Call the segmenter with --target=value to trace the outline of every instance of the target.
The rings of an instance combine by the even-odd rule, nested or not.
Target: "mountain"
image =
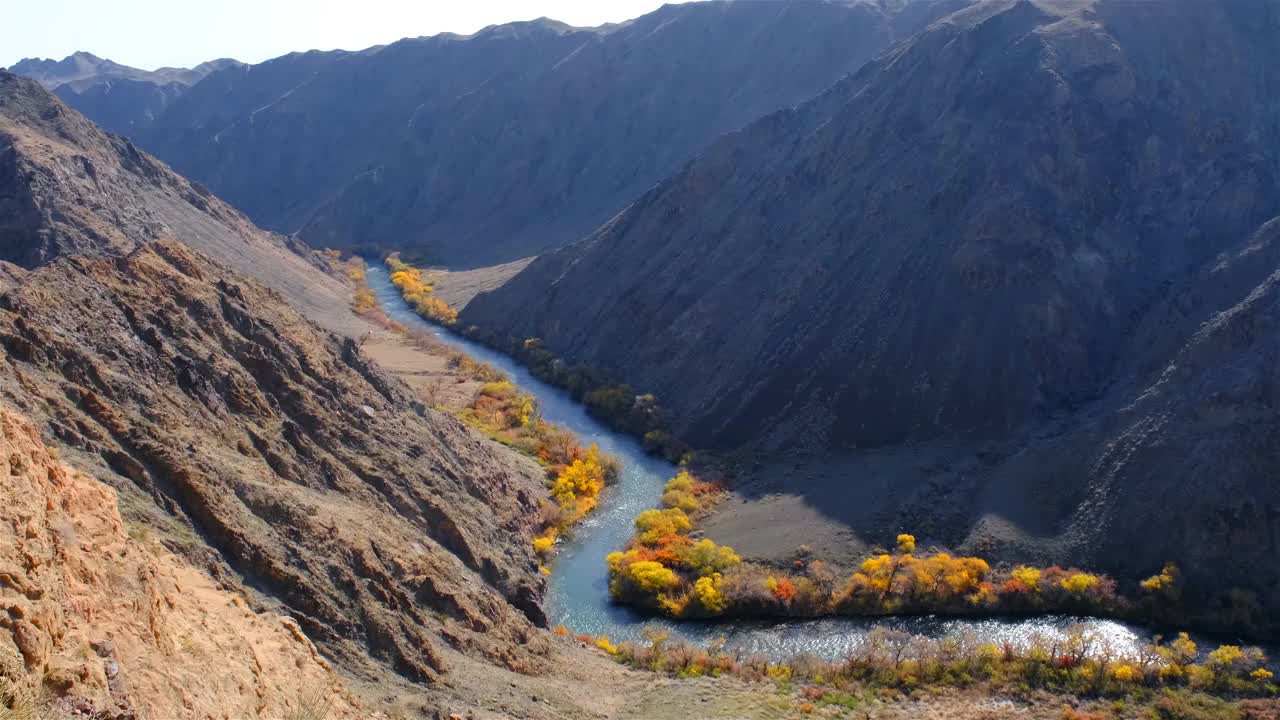
[[[293,251],[284,237],[263,232],[204,188],[187,181],[125,139],[104,132],[35,83],[0,70],[0,260],[31,269],[64,255],[124,254],[150,241],[178,237],[199,251],[284,293],[293,304],[314,317],[331,317],[330,330],[357,333],[356,319],[332,310],[345,308],[351,290]]]
[[[1277,608],[1280,457],[1264,438],[1276,434],[1275,218],[1280,202],[1279,47],[1280,10],[1269,2],[1161,3],[999,0],[956,12],[807,104],[771,115],[721,140],[580,242],[537,259],[504,286],[471,300],[460,319],[519,338],[539,337],[565,360],[593,365],[657,396],[670,411],[677,431],[697,446],[736,450],[808,449],[827,454],[938,444],[965,448],[985,461],[959,481],[978,485],[943,504],[957,514],[941,534],[958,545],[995,515],[1036,528],[1033,546],[1131,576],[1173,558],[1192,569],[1201,587],[1250,587]],[[921,490],[870,502],[865,530],[924,515],[937,495]]]
[[[133,134],[153,121],[169,104],[186,90],[211,72],[240,65],[237,60],[221,59],[203,63],[193,68],[164,68],[148,71],[122,65],[86,52],[78,52],[59,61],[33,58],[25,59],[9,68],[10,72],[36,80],[55,93],[69,105],[90,117],[103,128],[121,134]]]
[[[353,341],[322,333],[268,290],[210,262],[175,240],[158,240],[118,258],[66,258],[37,270],[0,297],[0,344],[5,353],[3,401],[47,429],[98,478],[103,478],[158,527],[185,526],[193,558],[213,550],[209,563],[281,603],[329,654],[356,668],[376,657],[410,679],[430,679],[447,668],[434,636],[441,623],[428,613],[401,611],[416,601],[455,618],[481,651],[505,639],[525,648],[531,663],[547,650],[530,643],[542,585],[530,547],[543,473],[531,462],[515,464],[448,416],[424,410],[404,388],[360,356]]]
[[[965,4],[962,0],[857,2],[712,2],[671,5],[624,24],[580,29],[545,19],[491,27],[467,37],[447,34],[403,41],[358,52],[298,52],[254,66],[234,66],[211,73],[130,134],[137,143],[241,209],[262,227],[299,235],[315,247],[359,247],[410,250],[419,256],[461,267],[517,259],[578,238],[623,208],[635,196],[678,168],[712,140],[764,114],[806,99],[948,10]]]
[[[419,402],[413,391],[364,355],[354,335],[369,328],[358,320],[328,322],[346,335],[332,334],[309,319],[348,315],[351,287],[336,282],[230,208],[119,137],[104,133],[32,81],[0,71],[0,251],[0,435],[0,507],[6,624],[0,630],[0,690],[7,699],[24,687],[51,691],[68,717],[180,717],[202,709],[242,717],[371,717],[385,706],[436,718],[468,707],[535,718],[582,717],[601,703],[577,692],[588,680],[621,687],[627,671],[599,654],[550,634],[540,604],[546,586],[531,545],[547,480],[542,467]]]

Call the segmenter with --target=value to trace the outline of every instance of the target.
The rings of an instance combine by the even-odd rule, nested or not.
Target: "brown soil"
[[[915,534],[921,547],[937,546],[981,554],[993,547],[1015,548],[1018,556],[1053,564],[1066,556],[1050,509],[1069,500],[1051,487],[1032,492],[1026,487],[1008,483],[983,487],[991,468],[977,456],[942,444],[923,444],[910,447],[817,456],[800,454],[760,460],[740,460],[733,464],[733,490],[700,525],[707,535],[750,558],[773,563],[790,562],[802,544],[817,558],[844,566],[859,562],[872,548],[891,546],[897,531]]]
[[[469,404],[483,383],[458,370],[449,367],[450,349],[426,336],[415,336],[380,329],[366,338],[362,346],[362,351],[384,369],[408,385],[426,405],[457,411]]]

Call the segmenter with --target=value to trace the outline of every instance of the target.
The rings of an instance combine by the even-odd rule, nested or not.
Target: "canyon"
[[[1242,643],[1280,633],[1280,326],[1280,12],[1274,4],[1040,0],[712,1],[668,6],[624,23],[582,29],[544,18],[354,50],[296,52],[253,65],[227,60],[144,72],[87,53],[0,69],[0,475],[0,707],[87,717],[429,718],[954,717],[1131,718],[1158,702],[1220,703],[1224,716],[1167,711],[1159,717],[1273,717],[1263,661],[1177,663],[1148,644],[1169,630],[1209,629]],[[813,565],[852,571],[901,532],[919,537],[921,550],[990,557],[1001,584],[1015,565],[1087,567],[1138,598],[1142,580],[1176,563],[1179,628],[1143,627],[1077,617],[661,623],[610,603],[605,555],[623,546],[676,467],[593,419],[588,386],[556,391],[493,350],[527,347],[661,421],[721,494],[690,536],[729,546],[767,573]],[[456,351],[487,359],[540,398],[545,416],[628,460],[593,516],[541,549],[555,473],[538,454],[464,419],[495,376]],[[1095,631],[1107,660],[1074,659],[1067,670],[1096,673],[1096,686],[1064,692],[998,674],[1022,667],[1013,645],[1033,627],[1066,643],[1081,623]],[[858,652],[874,670],[881,643],[934,655],[950,641],[988,664],[977,682],[853,679]],[[441,330],[416,317],[377,264],[391,251],[421,267],[436,299],[460,313]],[[1133,687],[1107,663],[1148,654]],[[715,584],[720,574],[693,567],[686,583]]]
[[[499,288],[473,298],[459,320],[515,339],[538,338],[565,362],[589,365],[660,399],[677,434],[694,446],[741,455],[740,494],[749,503],[710,525],[723,541],[777,557],[803,541],[854,555],[903,527],[945,547],[984,549],[1016,560],[1083,564],[1134,579],[1170,560],[1185,568],[1207,605],[1223,601],[1233,588],[1254,594],[1259,618],[1280,606],[1279,517],[1276,393],[1274,302],[1280,128],[1275,124],[1277,8],[1258,3],[990,2],[951,15],[794,110],[780,111],[726,136],[582,241],[543,255]],[[1191,58],[1177,48],[1213,44],[1234,54]],[[823,528],[818,542],[798,538],[811,527]]]

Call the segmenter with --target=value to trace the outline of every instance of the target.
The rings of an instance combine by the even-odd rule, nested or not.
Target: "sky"
[[[152,70],[161,66],[187,67],[224,56],[255,63],[293,51],[343,49],[354,50],[411,37],[447,32],[469,34],[485,26],[545,16],[574,25],[591,26],[637,17],[661,6],[663,0],[200,0],[27,0],[8,3],[0,29],[0,67],[7,67],[28,56],[59,59],[81,49],[126,65]]]

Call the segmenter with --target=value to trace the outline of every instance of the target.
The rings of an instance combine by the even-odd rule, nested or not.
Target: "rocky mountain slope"
[[[1277,268],[1271,220],[1280,204],[1278,9],[1268,3],[1142,3],[1076,0],[990,0],[953,15],[803,107],[774,114],[721,141],[582,242],[538,259],[502,288],[471,300],[461,320],[537,338],[570,361],[587,361],[659,396],[684,436],[698,445],[722,448],[853,450],[929,442],[982,451],[976,490],[955,499],[960,509],[939,535],[957,545],[994,512],[1036,529],[1028,543],[1124,573],[1147,572],[1166,556],[1197,568],[1202,585],[1252,587],[1276,608],[1280,456],[1262,438],[1277,431],[1272,274]],[[875,502],[882,516],[865,520],[864,530],[925,513],[937,493],[921,491]]]
[[[220,574],[239,573],[246,584],[283,601],[307,633],[344,661],[380,658],[411,679],[429,679],[446,668],[434,633],[447,628],[457,645],[493,653],[497,661],[535,664],[546,651],[532,637],[542,585],[529,544],[544,479],[534,463],[512,463],[450,418],[429,412],[361,356],[353,341],[324,334],[264,288],[239,278],[174,241],[156,241],[122,258],[60,260],[34,272],[0,298],[0,345],[5,351],[3,398],[78,453],[157,526],[187,527],[188,551]]]
[[[205,76],[214,71],[241,64],[234,60],[220,59],[203,63],[193,68],[165,68],[149,71],[122,65],[85,52],[77,52],[61,60],[27,58],[8,69],[15,74],[34,79],[55,93],[69,105],[90,117],[99,125],[110,131],[123,134],[132,134],[149,125],[172,101]]]
[[[104,132],[34,82],[0,70],[0,260],[31,268],[63,255],[121,254],[156,239],[177,237],[207,255],[278,290],[310,317],[323,317],[347,304],[350,290],[309,263],[302,255],[293,251],[285,238],[261,231],[203,187],[187,181],[125,139]],[[349,334],[362,332],[363,325],[351,317],[334,317],[328,329]]]
[[[584,30],[545,20],[492,27],[468,37],[444,35],[406,40],[360,52],[296,53],[250,67],[233,67],[209,75],[133,136],[136,142],[247,213],[261,226],[300,234],[315,247],[376,247],[412,251],[437,261],[461,266],[512,260],[573,240],[619,211],[640,192],[678,168],[714,138],[768,112],[803,101],[962,1],[857,2],[711,2],[669,6],[619,26]]]
[[[312,698],[322,698],[334,717],[361,717],[343,683],[290,618],[252,611],[240,597],[218,586],[209,576],[121,519],[115,492],[101,482],[68,466],[42,439],[38,430],[18,414],[0,407],[0,469],[7,481],[0,486],[0,564],[7,584],[0,597],[13,642],[0,641],[0,697],[21,699],[15,713],[41,709],[41,679],[64,695],[48,710],[49,716],[71,717],[73,712],[100,717],[178,717],[187,716],[284,717],[303,712]],[[209,673],[209,662],[216,657],[219,673]]]
[[[319,297],[307,285],[325,278],[283,245],[119,138],[102,133],[31,80],[0,74],[0,124],[6,180],[3,248],[24,265],[0,261],[0,443],[10,482],[0,494],[4,527],[16,538],[0,559],[0,691],[44,688],[63,705],[122,719],[134,711],[167,717],[209,712],[247,717],[368,717],[393,711],[441,716],[474,708],[538,718],[599,716],[618,701],[581,691],[595,682],[626,683],[626,672],[600,654],[547,632],[540,604],[545,585],[530,543],[546,488],[543,468],[419,403],[410,389],[367,359],[355,339],[326,332],[300,312]],[[348,315],[349,287],[329,308]],[[278,285],[278,292],[232,266],[233,262]]]

